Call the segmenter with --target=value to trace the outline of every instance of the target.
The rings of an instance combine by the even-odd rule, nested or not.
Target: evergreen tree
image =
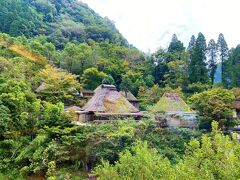
[[[194,48],[196,43],[196,39],[194,35],[192,35],[187,49],[189,51],[193,50],[193,48]]]
[[[224,61],[227,59],[228,55],[228,47],[223,34],[221,32],[218,37],[218,41],[217,42],[219,53],[222,66],[221,65],[221,69],[222,79],[224,75],[223,76],[224,72],[224,69],[223,64],[224,66]]]
[[[240,87],[240,45],[237,46],[237,47],[230,50],[229,53],[229,58],[226,60],[225,60],[223,64],[225,69],[224,70],[224,77],[223,81],[224,85],[228,88],[236,87]]]
[[[208,44],[207,51],[207,55],[209,59],[208,60],[208,64],[210,73],[210,77],[212,81],[213,84],[214,80],[214,76],[216,72],[217,66],[217,45],[213,39],[211,39]]]
[[[170,53],[183,52],[185,49],[182,42],[179,40],[178,39],[176,34],[173,34],[172,39],[168,48],[168,52]]]
[[[205,57],[206,49],[206,40],[203,34],[201,33],[199,33],[196,42],[196,44],[192,51],[192,55],[189,66],[189,79],[191,83],[201,82],[202,83],[207,83],[208,81],[208,72],[206,66],[206,55]]]

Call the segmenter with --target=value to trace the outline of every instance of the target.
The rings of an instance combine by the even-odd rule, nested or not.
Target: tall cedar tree
[[[237,46],[237,47],[230,50],[229,53],[229,57],[224,63],[224,68],[225,66],[224,73],[224,82],[223,80],[224,85],[228,88],[236,87],[240,87],[240,45]]]
[[[213,85],[214,82],[214,76],[216,72],[217,66],[217,45],[213,39],[211,39],[208,44],[207,50],[208,62],[209,69],[210,73],[209,73],[210,75],[210,77]]]
[[[222,82],[223,80],[224,82],[223,78],[224,80],[224,62],[228,57],[228,47],[223,34],[221,32],[218,37],[218,39],[217,43],[220,57],[222,67],[221,65]]]
[[[168,50],[169,53],[183,52],[185,49],[182,42],[179,40],[178,39],[176,34],[173,34],[172,39],[169,45]]]
[[[206,65],[206,55],[205,57],[206,49],[206,40],[203,34],[201,32],[198,34],[198,38],[197,38],[195,47],[193,49],[192,53],[192,57],[190,61],[189,68],[189,79],[191,83],[201,82],[202,83],[206,83],[209,81],[208,72]]]
[[[194,48],[196,44],[196,39],[194,35],[192,35],[187,49],[188,51],[192,51]]]

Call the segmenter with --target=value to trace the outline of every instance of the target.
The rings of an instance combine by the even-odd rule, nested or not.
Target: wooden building
[[[157,104],[153,107],[152,111],[155,115],[155,118],[159,125],[165,127],[187,127],[192,128],[197,127],[197,115],[184,101],[177,93],[165,93],[161,98]]]
[[[80,89],[80,97],[85,99],[89,99],[93,97],[94,95],[94,91],[85,89]]]
[[[107,85],[103,84],[98,87],[94,92],[95,92],[93,97],[84,105],[81,111],[77,111],[78,115],[78,120],[82,122],[97,120],[109,120],[113,119],[120,118],[132,117],[137,120],[142,118],[143,114],[126,99],[122,94],[118,92],[115,86],[111,85]]]

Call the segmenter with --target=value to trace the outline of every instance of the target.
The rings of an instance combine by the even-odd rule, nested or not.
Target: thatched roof
[[[108,113],[114,114],[129,113],[137,113],[140,111],[132,105],[125,97],[118,92],[115,86],[111,85],[101,85],[93,92],[95,92],[94,96],[88,101],[86,105],[82,108],[84,112],[89,112]]]
[[[133,101],[138,101],[136,97],[129,91],[128,92],[122,91],[119,92],[126,98],[128,99],[126,100]]]
[[[82,108],[78,106],[65,106],[64,109],[66,111],[71,111],[69,110],[76,111],[80,111]]]
[[[235,101],[234,105],[234,109],[239,110],[240,110],[240,99],[239,99]]]
[[[85,89],[81,88],[83,89],[80,89],[80,92],[83,93],[88,93],[91,94],[89,93],[94,94],[94,91]]]
[[[157,104],[154,107],[152,111],[155,112],[192,112],[191,108],[189,107],[177,93],[165,93],[161,98]]]

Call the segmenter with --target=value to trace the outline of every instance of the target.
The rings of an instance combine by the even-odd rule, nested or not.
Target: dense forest
[[[207,42],[204,36],[200,31],[196,38],[193,34],[189,39],[189,44],[186,48],[174,33],[169,42],[169,46],[165,49],[161,48],[151,54],[145,54],[127,42],[110,19],[101,17],[85,4],[76,0],[1,0],[0,7],[0,159],[0,179],[85,179],[89,177],[96,177],[102,179],[240,179],[240,146],[237,134],[230,132],[231,128],[239,125],[239,119],[233,117],[233,106],[235,101],[240,98],[240,45],[234,48],[229,49],[223,34],[219,34],[218,39]],[[140,101],[140,110],[146,112],[146,118],[140,121],[136,121],[130,118],[99,123],[88,123],[80,126],[74,124],[74,115],[63,110],[65,106],[82,106],[87,102],[79,96],[80,89],[94,90],[103,83],[115,85],[119,90],[132,92]],[[155,121],[151,110],[165,92],[177,92],[198,114],[198,128],[193,129],[183,128],[161,128]],[[44,85],[41,91],[37,90]]]

